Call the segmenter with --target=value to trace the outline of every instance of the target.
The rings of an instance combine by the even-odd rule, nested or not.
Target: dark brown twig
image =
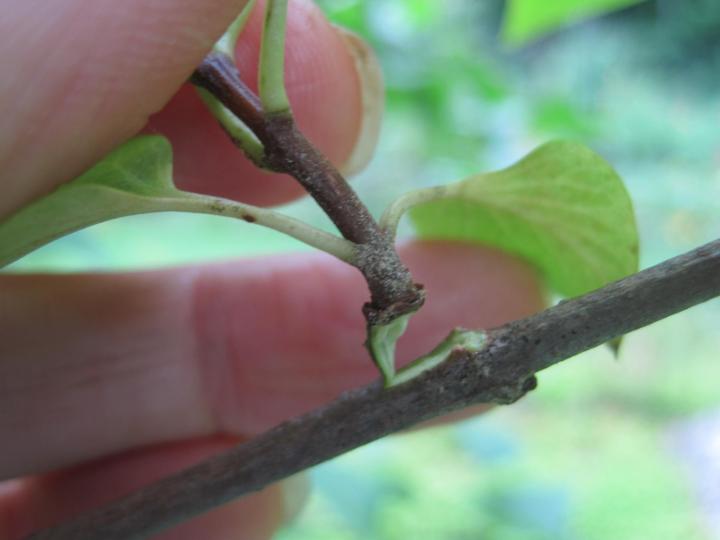
[[[205,89],[248,126],[264,146],[264,166],[274,171],[289,174],[295,178],[316,201],[333,222],[344,237],[358,245],[358,255],[355,264],[365,277],[371,294],[371,303],[364,309],[369,324],[383,324],[398,316],[418,309],[424,300],[422,289],[414,285],[410,273],[400,260],[393,244],[393,239],[380,229],[375,220],[342,175],[298,130],[291,114],[271,115],[265,113],[259,100],[242,80],[232,59],[220,53],[210,53],[196,70],[191,79],[194,84]]]
[[[379,438],[433,417],[478,403],[512,403],[535,386],[535,373],[604,342],[720,295],[720,239],[688,253],[581,297],[564,302],[541,313],[490,331],[487,346],[479,352],[455,351],[447,361],[400,386],[385,389],[378,383],[349,392],[327,406],[283,424],[247,443],[178,474],[160,481],[125,498],[61,526],[29,536],[33,540],[140,540],[212,508]]]

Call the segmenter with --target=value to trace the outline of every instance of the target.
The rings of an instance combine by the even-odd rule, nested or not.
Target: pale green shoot
[[[268,114],[291,114],[291,109],[285,86],[284,70],[285,60],[285,44],[287,9],[288,0],[268,0],[266,8],[260,55],[259,72],[259,96],[264,109]]]
[[[368,327],[368,338],[366,344],[373,360],[380,371],[384,379],[387,387],[391,384],[395,376],[395,352],[397,342],[406,330],[410,318],[415,312],[403,315],[384,325],[372,326]]]
[[[229,135],[235,143],[245,154],[251,160],[259,167],[263,166],[264,149],[262,144],[246,124],[238,118],[217,99],[204,89],[196,87],[197,92],[209,111]],[[245,27],[257,0],[249,0],[239,15],[213,47],[213,52],[225,55],[234,61],[237,40]]]
[[[477,352],[485,345],[487,336],[484,331],[472,331],[459,328],[454,329],[445,340],[429,353],[415,360],[396,372],[395,358],[396,344],[405,331],[410,318],[415,313],[408,313],[384,325],[369,328],[368,347],[372,357],[383,377],[386,387],[398,385],[413,379],[422,373],[437,366],[446,359],[454,349],[461,349],[471,352]]]
[[[487,334],[483,331],[474,331],[456,328],[449,335],[446,339],[442,342],[431,352],[417,359],[399,370],[392,378],[387,386],[395,386],[408,381],[418,376],[422,373],[437,366],[446,360],[455,349],[461,349],[468,352],[478,352],[484,347],[487,341]]]
[[[240,35],[244,29],[251,13],[256,3],[256,0],[249,0],[238,16],[213,47],[213,51],[227,55],[234,60],[237,41]]]
[[[407,211],[416,206],[425,203],[441,199],[452,193],[452,189],[448,186],[442,185],[413,191],[403,194],[392,202],[384,212],[379,221],[380,228],[388,234],[391,238],[395,238],[397,234],[397,229],[400,221]]]
[[[157,211],[176,211],[209,214],[237,218],[253,224],[264,226],[292,237],[310,246],[326,252],[347,263],[352,263],[356,255],[355,245],[349,241],[312,226],[300,220],[269,209],[242,203],[222,198],[205,196],[186,192],[178,191],[179,196],[175,198],[162,200]]]
[[[264,148],[262,144],[248,126],[238,118],[219,101],[207,91],[201,88],[196,88],[196,90],[209,111],[248,158],[259,167],[263,167],[264,152]]]

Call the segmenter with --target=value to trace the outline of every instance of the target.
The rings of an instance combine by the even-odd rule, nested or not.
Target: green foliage
[[[598,130],[598,123],[596,119],[586,114],[578,107],[563,97],[547,97],[539,99],[532,112],[531,125],[538,133],[550,134],[559,138],[569,138],[581,140],[587,140],[592,138]]]
[[[637,271],[638,265],[638,237],[631,201],[619,176],[603,159],[582,145],[569,142],[553,142],[544,145],[514,165],[502,171],[478,175],[447,187],[441,198],[420,204],[411,210],[411,216],[419,235],[425,238],[460,240],[491,245],[523,257],[541,270],[554,290],[565,296],[577,296]]]
[[[389,323],[384,325],[372,326],[368,327],[367,346],[373,360],[383,377],[388,386],[395,375],[395,351],[397,342],[406,330],[410,317],[415,313],[410,313],[399,317]]]
[[[81,176],[19,211],[0,225],[0,267],[59,237],[88,226],[119,217],[145,213],[175,211],[214,214],[237,218],[273,229],[296,238],[309,245],[323,250],[349,263],[355,255],[354,247],[350,242],[310,226],[303,222],[273,211],[221,198],[186,192],[176,189],[172,181],[172,152],[169,142],[161,136],[140,136],[122,145]]]
[[[508,0],[503,31],[503,36],[506,42],[515,45],[520,45],[564,26],[586,18],[599,15],[639,3],[645,0],[554,0],[550,2],[541,2],[537,0]]]
[[[0,267],[4,266],[33,250],[55,239],[87,226],[117,217],[158,211],[158,201],[166,197],[173,197],[179,194],[172,182],[172,151],[169,143],[165,138],[157,136],[144,136],[133,139],[110,154],[99,163],[73,181],[63,185],[47,196],[25,207],[0,224]]]

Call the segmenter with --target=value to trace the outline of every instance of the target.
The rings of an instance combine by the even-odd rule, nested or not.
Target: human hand
[[[280,421],[313,408],[378,376],[361,345],[365,326],[359,309],[368,294],[361,276],[355,270],[319,253],[124,274],[0,275],[0,479],[17,479],[0,485],[0,539],[13,539],[109,500],[253,436]],[[217,194],[256,204],[274,204],[301,194],[291,180],[257,172],[230,143],[187,86],[178,89],[243,4],[242,0],[62,1],[49,8],[38,0],[4,0],[0,29],[6,44],[0,51],[4,73],[0,102],[7,104],[0,132],[0,216],[6,215],[79,173],[147,124],[148,116],[161,109],[145,129],[170,136],[176,155],[176,180],[181,188]],[[428,290],[428,306],[415,317],[398,354],[402,361],[430,350],[453,326],[488,327],[530,313],[542,305],[534,274],[519,262],[494,251],[449,244],[414,243],[400,251],[415,276]],[[291,3],[288,36],[288,90],[300,126],[337,165],[363,160],[377,119],[363,115],[363,91],[372,92],[372,82],[359,75],[347,43],[308,0]],[[219,509],[165,534],[162,538],[268,539],[303,494],[298,481],[290,481]],[[237,49],[243,73],[253,74],[260,23],[257,10]],[[472,274],[472,283],[459,277]]]

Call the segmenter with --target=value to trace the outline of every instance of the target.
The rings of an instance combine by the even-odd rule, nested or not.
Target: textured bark
[[[536,386],[535,373],[609,340],[720,295],[720,244],[719,240],[584,296],[563,302],[541,313],[490,331],[486,346],[478,352],[455,350],[444,363],[401,385],[385,390],[380,382],[347,393],[325,407],[282,424],[249,442],[54,529],[30,535],[33,540],[140,540],[217,506],[384,436],[445,413],[479,403],[512,403]]]
[[[265,113],[259,100],[244,83],[232,59],[222,54],[214,53],[208,55],[192,76],[191,81],[209,92],[229,110],[247,125],[264,146],[263,166],[274,171],[288,174],[295,178],[314,199],[333,222],[344,237],[358,245],[357,257],[354,263],[366,279],[372,300],[363,308],[368,324],[375,325],[385,324],[398,316],[415,311],[423,304],[425,296],[422,287],[413,283],[412,277],[395,250],[393,237],[380,229],[376,221],[339,171],[304,136],[297,128],[291,114],[271,115]]]

